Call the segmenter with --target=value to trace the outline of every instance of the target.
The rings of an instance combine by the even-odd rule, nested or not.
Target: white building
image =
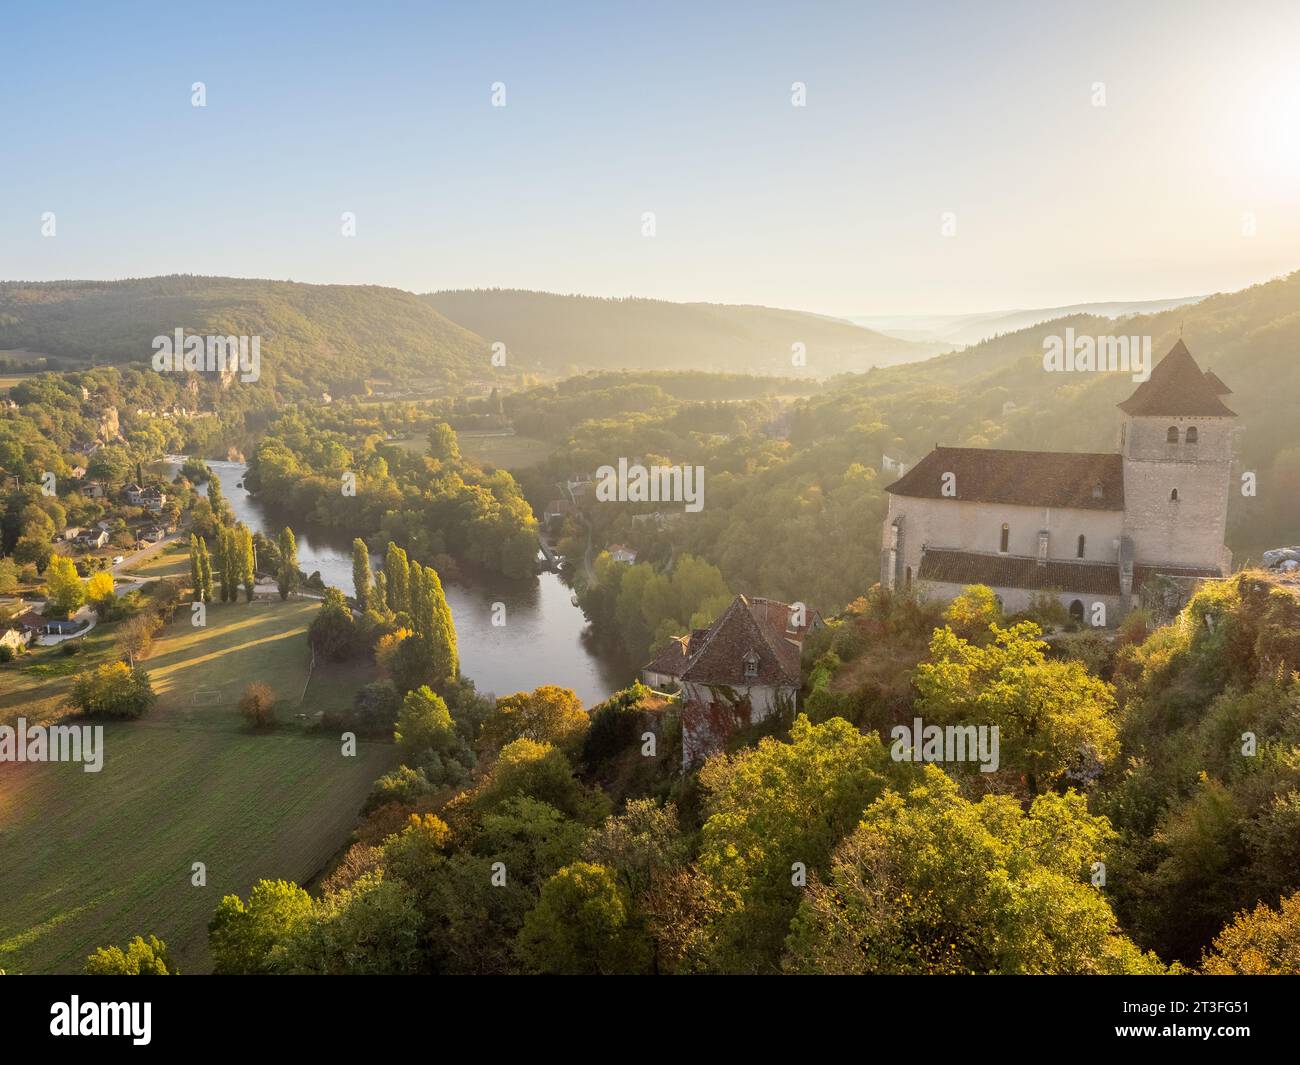
[[[889,504],[883,530],[881,580],[889,588],[907,588],[919,580],[931,594],[950,599],[971,583],[991,586],[1010,613],[1026,608],[1035,595],[1055,595],[1076,619],[1112,625],[1133,606],[1143,585],[1159,575],[1192,580],[1225,575],[1231,570],[1231,555],[1224,545],[1236,415],[1222,401],[1230,391],[1213,373],[1202,372],[1180,339],[1120,409],[1124,412],[1116,453],[1064,453],[938,447],[888,488]]]

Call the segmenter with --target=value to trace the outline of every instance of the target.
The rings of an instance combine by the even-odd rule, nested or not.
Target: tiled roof
[[[1208,369],[1205,372],[1205,378],[1215,390],[1217,395],[1222,395],[1231,394],[1232,391],[1212,370]]]
[[[1040,566],[1037,558],[928,548],[923,553],[918,580],[962,585],[981,584],[986,586],[1030,590],[1056,590],[1069,593],[1116,596],[1121,595],[1119,565],[1114,563],[1050,559]],[[1134,565],[1132,591],[1137,592],[1145,582],[1158,574],[1176,577],[1201,578],[1222,576],[1218,569],[1164,565]]]
[[[1149,580],[1157,576],[1181,577],[1186,578],[1217,578],[1222,576],[1221,571],[1216,568],[1203,568],[1191,567],[1134,565],[1133,590],[1137,591]]]
[[[642,669],[706,685],[798,685],[800,681],[800,649],[785,636],[785,619],[778,630],[768,619],[774,611],[768,600],[749,600],[739,594],[712,626],[706,629],[697,629],[688,637],[677,637]],[[756,676],[745,676],[746,658],[756,663]],[[788,619],[788,604],[775,604],[776,608],[784,607]]]
[[[1113,563],[1048,560],[1041,566],[1034,557],[988,554],[952,550],[926,549],[923,554],[918,577],[922,580],[962,585],[981,584],[994,587],[1040,590],[1052,589],[1082,594],[1119,596],[1120,592],[1118,564]]]
[[[814,623],[820,616],[816,611],[805,609],[804,623],[796,628],[790,628],[792,608],[791,604],[759,597],[748,599],[752,611],[761,618],[776,632],[786,637],[800,642]]]
[[[1181,338],[1152,371],[1150,378],[1141,384],[1128,399],[1118,405],[1126,413],[1136,416],[1202,417],[1206,416],[1235,417],[1235,413],[1224,405],[1219,397],[1222,384],[1216,377],[1213,381],[1200,370]]]
[[[956,501],[1101,510],[1122,510],[1124,506],[1123,464],[1120,454],[1043,452],[969,448],[937,447],[886,491],[903,496],[939,499],[950,498],[943,495],[944,473],[954,474]]]

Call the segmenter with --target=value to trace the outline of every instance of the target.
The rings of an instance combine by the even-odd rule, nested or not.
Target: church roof
[[[886,488],[888,492],[903,496],[1025,506],[1109,510],[1124,510],[1124,486],[1122,457],[1118,454],[1021,451],[993,449],[937,447],[902,477]],[[956,496],[943,495],[945,473],[954,474]]]
[[[1120,570],[1116,562],[1108,562],[1047,559],[1042,565],[1033,557],[926,548],[923,552],[918,580],[962,585],[981,584],[994,588],[1010,588],[1038,591],[1050,590],[1083,595],[1117,596],[1121,595]],[[1211,568],[1158,565],[1136,565],[1131,589],[1136,592],[1144,583],[1161,575],[1188,578],[1220,577],[1220,570]]]
[[[1114,563],[1075,561],[1048,559],[1041,566],[1035,557],[1000,555],[927,548],[923,554],[918,576],[920,580],[964,585],[981,584],[994,587],[1040,590],[1052,589],[1070,593],[1115,596],[1120,594],[1119,567]]]
[[[1118,405],[1120,409],[1133,416],[1206,417],[1236,417],[1234,413],[1219,398],[1225,388],[1219,379],[1202,372],[1180,338],[1153,370],[1149,379],[1140,384],[1130,397]]]
[[[1204,372],[1207,380],[1214,388],[1217,395],[1222,395],[1231,394],[1232,391],[1212,370],[1208,369]]]

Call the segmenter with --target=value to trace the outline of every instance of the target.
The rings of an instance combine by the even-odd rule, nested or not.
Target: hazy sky
[[[0,21],[0,279],[112,278],[182,272],[392,285],[414,290],[491,286],[763,304],[842,314],[954,312],[1187,295],[1235,289],[1300,267],[1300,3],[800,3],[462,3],[55,4],[9,2]],[[342,212],[356,213],[356,237],[340,235]],[[806,107],[792,107],[792,82],[806,84]],[[195,81],[205,82],[207,107],[190,105]],[[41,236],[42,213],[55,213],[56,237]],[[492,83],[504,82],[506,107],[492,107]],[[655,212],[655,236],[642,236],[643,212]],[[955,236],[942,235],[944,212],[955,213]]]

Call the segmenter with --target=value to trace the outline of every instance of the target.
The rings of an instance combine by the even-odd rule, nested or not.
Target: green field
[[[509,434],[463,431],[456,434],[462,454],[473,461],[482,464],[490,464],[503,469],[524,468],[535,465],[545,460],[553,449],[553,445],[538,438]],[[424,436],[394,441],[393,444],[411,453],[423,455],[428,453],[428,441]]]
[[[185,578],[187,585],[190,571],[189,566],[188,539],[175,541],[141,561],[127,565],[126,571],[131,575],[152,579],[167,577],[176,577]]]
[[[70,765],[0,765],[0,967],[11,972],[75,972],[93,947],[151,932],[164,939],[185,972],[207,971],[206,924],[222,894],[247,891],[258,877],[281,877],[305,882],[318,872],[346,841],[369,787],[395,760],[394,747],[363,743],[356,758],[342,758],[337,737],[314,736],[294,727],[295,715],[344,705],[358,686],[371,678],[367,666],[337,666],[314,671],[308,687],[309,653],[303,631],[319,604],[303,601],[210,606],[206,629],[192,628],[184,606],[146,663],[159,696],[158,706],[141,721],[106,723],[104,768],[97,775]],[[235,709],[240,693],[252,680],[264,680],[278,693],[282,730],[265,736],[246,733]],[[192,863],[206,863],[207,887],[191,886]]]

